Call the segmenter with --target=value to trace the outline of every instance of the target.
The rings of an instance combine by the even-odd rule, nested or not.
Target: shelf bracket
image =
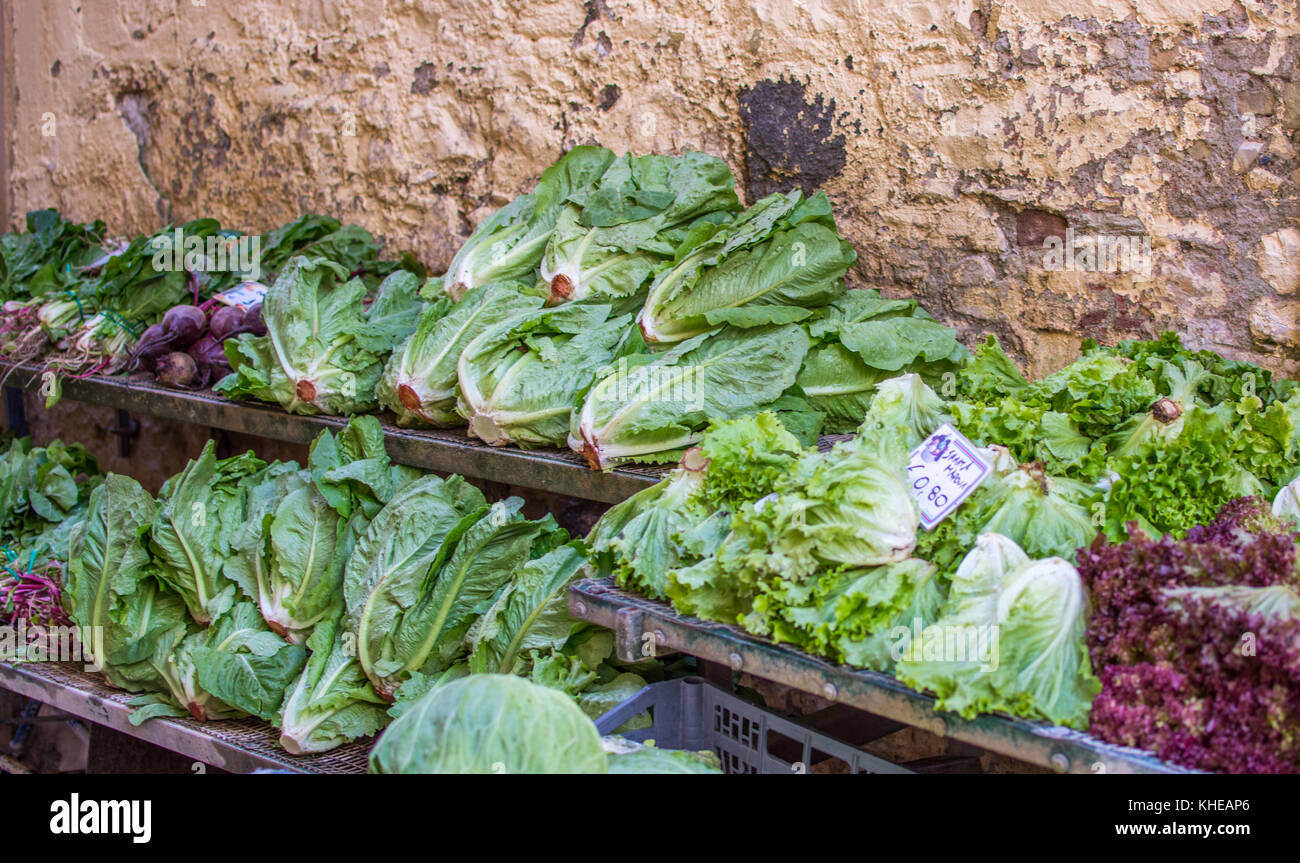
[[[118,436],[118,455],[123,458],[128,458],[131,454],[134,441],[140,436],[140,424],[125,409],[116,409],[116,425],[108,429],[109,433]]]

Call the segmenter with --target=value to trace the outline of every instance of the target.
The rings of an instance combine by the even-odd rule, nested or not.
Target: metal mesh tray
[[[135,696],[109,687],[100,674],[88,672],[78,663],[0,663],[0,686],[90,721],[189,757],[195,761],[237,773],[265,770],[332,774],[365,773],[370,745],[369,741],[358,741],[318,755],[292,756],[278,745],[279,730],[256,718],[202,722],[190,719],[153,718],[136,727],[127,720],[132,709],[126,704]]]

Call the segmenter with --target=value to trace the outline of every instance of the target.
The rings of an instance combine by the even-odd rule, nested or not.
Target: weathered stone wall
[[[705,149],[730,161],[749,200],[778,188],[824,186],[860,256],[854,282],[921,297],[933,312],[972,339],[994,330],[1038,373],[1063,365],[1085,335],[1108,341],[1176,328],[1194,342],[1300,373],[1300,196],[1300,68],[1300,3],[1209,0],[1064,1],[795,0],[732,4],[716,0],[466,0],[302,0],[14,0],[6,4],[9,45],[5,124],[11,155],[11,221],[28,208],[53,204],[80,218],[102,216],[121,232],[152,230],[164,222],[209,213],[236,227],[263,228],[306,211],[330,212],[359,223],[440,269],[477,219],[526,188],[566,147],[590,141],[632,151]],[[1120,274],[1045,266],[1045,236],[1149,240],[1151,266]]]

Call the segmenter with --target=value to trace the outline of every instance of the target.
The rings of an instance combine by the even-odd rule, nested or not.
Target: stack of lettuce
[[[133,721],[186,714],[201,721],[255,715],[280,727],[282,746],[294,753],[320,752],[377,731],[418,697],[466,674],[521,675],[575,699],[581,712],[598,716],[663,672],[656,663],[615,665],[611,635],[567,616],[567,588],[586,558],[550,516],[529,520],[518,497],[491,504],[461,477],[441,478],[390,463],[377,419],[359,416],[336,435],[325,431],[313,442],[305,469],[292,462],[263,463],[250,453],[218,460],[212,443],[179,474],[167,480],[156,499],[130,477],[111,474],[89,494],[85,514],[70,527],[68,578],[62,601],[71,620],[83,627],[102,627],[103,639],[86,646],[113,686],[138,694]]]
[[[1175,336],[1103,349],[1089,343],[1078,362],[1040,381],[1028,383],[992,339],[956,371],[942,399],[918,372],[878,381],[856,438],[824,452],[804,448],[772,412],[715,424],[663,482],[612,508],[588,536],[593,571],[670,602],[682,612],[726,622],[857,667],[886,671],[938,697],[938,706],[968,714],[998,710],[1086,728],[1090,701],[1098,689],[1083,640],[1088,601],[1073,565],[1081,547],[1136,536],[1180,535],[1210,520],[1221,505],[1246,493],[1275,496],[1279,512],[1289,512],[1300,467],[1300,389],[1255,367],[1183,348]],[[908,454],[945,421],[953,424],[983,450],[994,471],[958,509],[932,531],[918,530],[914,505],[905,485]],[[929,652],[931,627],[986,636],[974,645],[998,649],[961,657]]]
[[[890,672],[939,696],[938,706],[968,715],[995,709],[1082,727],[1094,687],[1082,638],[1086,620],[1080,579],[1068,562],[1057,557],[1035,562],[1011,539],[991,532],[981,536],[950,583],[937,566],[917,554],[918,513],[906,485],[907,454],[940,418],[925,409],[936,397],[914,374],[882,383],[861,437],[823,452],[801,446],[769,412],[716,425],[665,481],[612,508],[588,536],[593,573],[612,573],[620,583],[668,600],[681,612],[729,623],[853,666]],[[924,646],[945,643],[944,632],[953,628],[985,639],[1002,630],[1000,657],[979,653],[951,658]],[[998,548],[1011,563],[993,567],[985,547]],[[991,660],[999,674],[986,674]]]
[[[616,157],[603,148],[579,147],[544,172],[536,188],[483,222],[457,254],[445,276],[426,287],[427,300],[443,290],[456,303],[430,302],[411,337],[392,353],[376,397],[405,426],[461,427],[488,443],[535,447],[568,445],[598,470],[629,462],[671,463],[700,438],[708,423],[771,409],[800,440],[812,443],[820,432],[842,433],[855,429],[879,381],[902,372],[919,372],[936,385],[968,356],[952,330],[933,321],[911,300],[886,300],[874,291],[845,291],[844,278],[857,256],[838,232],[825,194],[773,193],[740,213],[731,173],[720,159],[698,153]]]

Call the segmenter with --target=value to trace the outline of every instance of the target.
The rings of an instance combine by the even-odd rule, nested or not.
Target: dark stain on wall
[[[206,169],[211,168],[220,168],[224,166],[232,143],[229,135],[218,123],[214,109],[215,97],[209,94],[199,107],[191,109],[180,118],[180,138],[179,148],[184,164],[189,165],[195,188],[202,189],[206,184]]]
[[[1018,214],[1016,220],[1016,237],[1017,245],[1023,247],[1042,248],[1045,239],[1053,236],[1062,238],[1066,235],[1067,221],[1060,215],[1037,209],[1029,209]]]
[[[833,132],[833,122],[836,110],[835,100],[827,100],[819,93],[809,102],[804,83],[783,78],[777,81],[764,80],[742,90],[739,97],[740,113],[745,135],[745,180],[748,197],[751,202],[775,192],[800,188],[808,195],[842,171],[846,163],[845,136]]]
[[[436,67],[431,63],[426,62],[418,66],[414,71],[410,92],[417,95],[424,95],[432,91],[437,84]]]
[[[621,96],[621,90],[616,84],[609,84],[602,89],[599,96],[597,106],[602,111],[610,111],[618,101]]]

